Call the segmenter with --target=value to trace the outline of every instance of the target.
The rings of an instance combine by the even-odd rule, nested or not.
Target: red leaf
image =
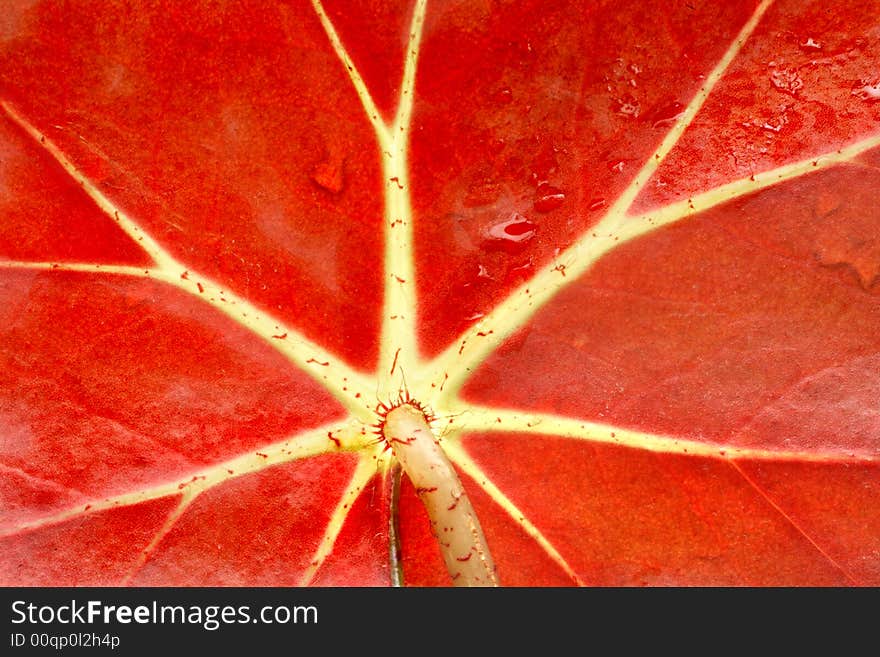
[[[0,584],[351,585],[452,583],[421,498],[450,492],[403,482],[398,501],[391,468],[403,449],[382,440],[388,408],[402,401],[420,409],[460,476],[504,585],[877,585],[880,581],[880,304],[880,220],[875,199],[880,177],[880,3],[787,1],[692,3],[469,2],[304,0],[263,7],[104,0],[62,3],[14,1],[0,20],[0,359]],[[452,556],[462,564],[476,562],[474,551]]]

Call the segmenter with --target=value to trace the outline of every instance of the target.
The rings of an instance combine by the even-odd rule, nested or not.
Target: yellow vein
[[[401,385],[394,383],[413,371],[416,360],[415,326],[416,304],[415,269],[413,259],[413,245],[412,215],[409,194],[409,180],[404,145],[398,146],[395,140],[395,150],[383,158],[385,210],[384,294],[380,343],[379,363],[377,373],[378,395],[384,399],[392,395]]]
[[[116,508],[130,506],[157,499],[184,494],[196,494],[235,478],[260,471],[281,464],[320,455],[348,451],[355,451],[376,445],[374,438],[365,431],[361,422],[349,419],[330,423],[216,464],[177,480],[166,482],[149,488],[91,501],[48,516],[9,527],[0,529],[0,537],[11,535],[59,523],[79,516]]]
[[[739,465],[735,463],[730,464],[744,480],[789,524],[815,548],[823,558],[827,560],[833,567],[841,572],[851,585],[859,585],[859,583],[836,561],[778,504],[754,481],[745,473]]]
[[[405,59],[405,64],[396,120],[392,127],[389,141],[383,148],[384,230],[385,240],[384,263],[384,293],[379,365],[377,372],[378,395],[387,400],[399,391],[407,376],[412,374],[417,363],[416,330],[417,299],[414,260],[413,225],[408,164],[408,148],[417,66],[426,6],[426,0],[419,0],[414,9]]]
[[[407,132],[411,122],[412,111],[414,103],[414,93],[417,67],[427,6],[427,0],[417,0],[413,12],[404,64],[404,71],[397,111],[392,130],[394,135],[401,132]]]
[[[56,270],[104,272],[147,277],[162,280],[198,298],[262,338],[315,380],[351,412],[368,421],[372,416],[372,409],[366,401],[376,392],[365,377],[348,367],[342,360],[311,341],[276,318],[260,310],[243,298],[227,290],[207,277],[197,273],[176,260],[130,217],[113,204],[54,144],[4,101],[0,101],[0,105],[12,119],[44,148],[84,190],[97,206],[109,217],[156,262],[156,266],[142,269],[118,266],[83,263],[6,263],[5,267],[15,266]]]
[[[224,314],[237,323],[262,338],[300,369],[311,376],[349,411],[364,421],[371,422],[374,418],[370,398],[376,394],[365,377],[349,369],[331,354],[269,315],[262,312],[238,295],[223,289],[211,280],[192,271],[178,273],[152,268],[85,263],[0,261],[0,269],[32,269],[53,272],[83,272],[110,275],[119,275],[156,280],[184,291]]]
[[[303,574],[299,582],[299,586],[308,586],[331,552],[346,520],[357,498],[367,484],[376,474],[375,462],[365,453],[359,461],[348,484],[330,518],[325,531],[314,554],[309,566]]]
[[[157,546],[172,529],[182,515],[201,491],[190,490],[186,490],[182,496],[178,504],[154,535],[151,540],[140,553],[137,560],[123,577],[120,582],[120,586],[128,586],[133,578],[143,567]]]
[[[284,324],[276,318],[258,309],[245,299],[223,288],[208,278],[193,272],[169,272],[161,271],[156,278],[198,297],[236,322],[262,338],[302,371],[308,374],[349,411],[364,421],[372,421],[374,417],[369,398],[376,393],[367,378],[351,369],[339,358]]]
[[[162,274],[158,269],[119,265],[107,265],[95,263],[73,263],[42,261],[30,261],[0,260],[0,268],[9,269],[28,269],[53,271],[82,272],[100,274],[111,274],[145,278],[155,278]]]
[[[529,536],[538,544],[551,559],[571,577],[574,582],[580,586],[585,584],[559,552],[543,534],[507,496],[491,481],[489,477],[466,453],[460,446],[454,443],[448,443],[444,448],[452,462],[475,481],[497,505],[503,509],[522,529]]]
[[[696,195],[688,199],[670,204],[635,216],[629,216],[616,233],[621,242],[639,236],[663,226],[695,215],[722,204],[795,178],[851,161],[863,153],[880,145],[880,133],[858,141],[838,150],[789,164],[748,177],[733,181]]]
[[[341,40],[332,22],[328,16],[320,0],[312,0],[312,5],[328,38],[335,53],[344,66],[366,113],[368,118],[378,137],[381,146],[384,150],[390,141],[388,130],[372,97],[363,79]]]
[[[49,153],[76,182],[101,210],[116,222],[119,227],[149,255],[160,268],[174,269],[179,267],[174,259],[126,213],[113,204],[88,178],[84,176],[59,148],[26,119],[7,101],[0,101],[0,106],[11,119]]]
[[[381,150],[384,200],[384,295],[376,394],[382,399],[393,397],[402,388],[407,372],[413,372],[417,363],[416,342],[416,316],[417,308],[413,251],[413,232],[407,154],[418,58],[427,4],[427,0],[417,0],[412,15],[400,94],[394,123],[389,127],[382,118],[371,94],[320,0],[312,0],[313,7],[337,56],[344,66],[374,130]]]
[[[503,302],[465,332],[445,351],[433,360],[427,370],[429,380],[438,392],[435,404],[454,397],[472,371],[508,337],[524,324],[535,312],[592,265],[600,257],[619,245],[621,239],[616,233],[634,199],[647,181],[678,141],[757,25],[773,0],[764,0],[743,27],[660,144],[599,223],[535,275],[531,280],[517,289]]]
[[[619,221],[630,207],[638,194],[676,144],[684,132],[689,127],[711,93],[756,27],[769,7],[773,4],[773,0],[763,0],[749,19],[743,26],[731,45],[707,77],[705,83],[697,92],[668,132],[658,147],[645,163],[621,195],[611,207],[602,223]]]
[[[463,410],[450,412],[450,430],[457,432],[499,432],[531,434],[572,439],[593,443],[607,444],[658,453],[714,458],[722,460],[746,460],[786,462],[837,463],[851,465],[862,463],[875,463],[880,461],[880,455],[847,453],[764,449],[735,446],[714,442],[706,442],[649,433],[603,423],[597,423],[549,414],[529,413],[506,409],[475,406],[469,406]]]
[[[880,133],[834,151],[786,165],[725,184],[697,195],[685,201],[678,202],[635,216],[630,216],[611,232],[586,240],[579,255],[580,268],[575,257],[568,254],[561,256],[558,262],[568,263],[565,270],[571,276],[561,277],[556,269],[549,266],[531,281],[513,293],[505,303],[456,342],[454,346],[469,345],[472,351],[481,339],[485,340],[484,349],[500,342],[498,326],[508,319],[525,321],[544,302],[549,301],[553,293],[571,282],[576,274],[580,273],[610,251],[629,241],[722,204],[792,179],[852,161],[864,152],[880,146]],[[453,371],[457,354],[450,349],[436,360],[431,369],[435,382],[440,373]],[[461,380],[450,375],[450,384],[447,380],[447,389],[455,392],[460,388]],[[479,358],[466,369],[471,372],[480,362]],[[507,308],[507,316],[501,310]]]

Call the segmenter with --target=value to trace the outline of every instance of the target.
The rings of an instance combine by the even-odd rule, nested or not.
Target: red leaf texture
[[[430,412],[432,432],[462,479],[497,563],[499,580],[506,585],[879,585],[880,558],[880,3],[857,1],[630,2],[308,1],[248,3],[13,0],[0,19],[0,582],[7,585],[450,585],[424,510],[406,476],[394,492],[394,454],[374,432],[378,409],[404,394]]]

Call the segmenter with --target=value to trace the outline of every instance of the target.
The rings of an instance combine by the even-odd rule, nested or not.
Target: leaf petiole
[[[496,569],[477,516],[455,470],[431,430],[423,411],[409,402],[390,409],[384,420],[383,435],[404,471],[410,479],[427,511],[433,533],[437,537],[443,559],[455,586],[499,586]]]

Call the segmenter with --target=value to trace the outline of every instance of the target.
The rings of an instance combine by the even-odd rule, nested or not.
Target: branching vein
[[[371,124],[379,137],[380,145],[386,146],[389,140],[388,129],[382,118],[377,106],[354,62],[345,48],[341,39],[320,0],[312,0],[312,5],[326,33],[335,53],[345,67],[350,80]]]
[[[0,108],[54,158],[107,216],[111,219],[155,261],[155,266],[142,269],[120,266],[83,263],[26,263],[4,262],[3,267],[19,266],[38,269],[100,272],[141,276],[161,280],[194,296],[216,309],[262,338],[320,384],[352,413],[367,421],[373,415],[368,400],[375,393],[365,377],[353,370],[340,359],[279,320],[205,276],[179,262],[144,230],[139,224],[104,195],[61,151],[57,146],[20,115],[10,103],[0,100]]]
[[[120,583],[123,586],[129,586],[131,581],[147,562],[150,556],[159,544],[164,538],[173,528],[200,492],[195,490],[185,490],[181,496],[177,505],[138,556],[134,563],[123,577]]]
[[[880,144],[880,133],[841,149],[726,184],[688,199],[634,216],[629,214],[635,199],[693,121],[773,1],[762,1],[665,137],[600,221],[457,339],[447,350],[426,364],[420,360],[417,343],[417,310],[411,193],[408,155],[418,64],[428,0],[416,0],[411,21],[399,96],[393,122],[387,123],[320,0],[310,2],[347,75],[375,133],[382,156],[384,207],[384,293],[378,367],[371,377],[355,371],[337,357],[247,301],[177,260],[133,218],[119,208],[50,140],[26,120],[10,102],[0,101],[0,108],[78,182],[89,198],[150,256],[155,265],[144,267],[90,263],[0,261],[0,268],[116,275],[156,280],[191,294],[262,338],[318,382],[348,409],[351,416],[208,467],[178,480],[76,506],[39,519],[0,528],[0,537],[53,525],[78,516],[163,498],[179,497],[177,505],[132,566],[122,583],[129,583],[186,510],[202,492],[237,477],[283,463],[337,451],[361,451],[361,456],[300,583],[310,585],[333,549],[354,502],[376,473],[375,439],[367,434],[364,425],[374,421],[375,396],[387,401],[408,381],[419,400],[433,405],[440,416],[451,418],[444,428],[443,447],[457,467],[470,476],[576,584],[584,583],[555,547],[466,452],[459,439],[464,432],[512,432],[553,436],[656,452],[726,460],[837,567],[841,568],[743,472],[736,461],[876,462],[878,456],[746,448],[671,437],[554,415],[468,405],[458,401],[459,390],[473,371],[540,308],[592,266],[597,260],[626,242],[729,201],[791,179],[846,162]]]
[[[380,398],[389,399],[401,388],[407,374],[412,374],[418,359],[416,341],[417,299],[414,258],[413,225],[408,159],[408,150],[416,71],[426,4],[426,0],[419,0],[414,9],[396,120],[390,130],[391,138],[383,152],[383,180],[385,199],[385,279],[379,364],[377,375]]]
[[[830,451],[753,448],[724,444],[717,442],[692,440],[639,431],[615,425],[592,422],[558,415],[524,412],[510,409],[494,408],[469,404],[460,410],[449,413],[448,431],[457,433],[466,432],[497,432],[539,435],[614,445],[652,452],[731,460],[763,460],[779,462],[843,463],[847,464],[880,462],[880,455],[871,453],[861,454],[834,452]]]
[[[725,203],[792,179],[844,163],[850,162],[863,153],[880,145],[880,132],[835,151],[782,166],[722,185],[684,200],[634,216],[628,217],[624,225],[616,232],[621,241],[629,240],[667,225],[698,214]]]
[[[345,490],[342,494],[329,520],[326,528],[308,568],[303,574],[300,581],[300,586],[307,586],[311,584],[316,574],[332,551],[352,507],[360,494],[372,478],[377,475],[376,464],[368,455],[364,454],[360,459]]]
[[[59,523],[81,515],[134,505],[157,499],[184,494],[191,497],[232,479],[262,470],[268,467],[315,456],[342,451],[357,451],[375,443],[373,437],[368,435],[360,422],[351,419],[325,425],[262,447],[255,451],[238,456],[192,473],[181,479],[170,481],[151,487],[102,499],[97,499],[36,520],[0,528],[0,537],[11,535]]]
[[[572,567],[562,556],[555,547],[543,534],[507,496],[492,482],[490,478],[459,445],[451,444],[445,447],[450,459],[459,468],[474,480],[498,506],[504,510],[543,550],[564,572],[569,575],[574,583],[583,586],[583,582]]]
[[[618,246],[623,241],[620,234],[628,209],[647,181],[678,141],[755,28],[773,0],[764,0],[749,19],[660,144],[598,224],[541,270],[528,282],[513,292],[500,304],[467,331],[432,362],[428,369],[428,379],[439,391],[440,383],[444,384],[437,403],[454,398],[471,372],[507,338],[520,327],[541,307],[595,263],[599,258]]]

